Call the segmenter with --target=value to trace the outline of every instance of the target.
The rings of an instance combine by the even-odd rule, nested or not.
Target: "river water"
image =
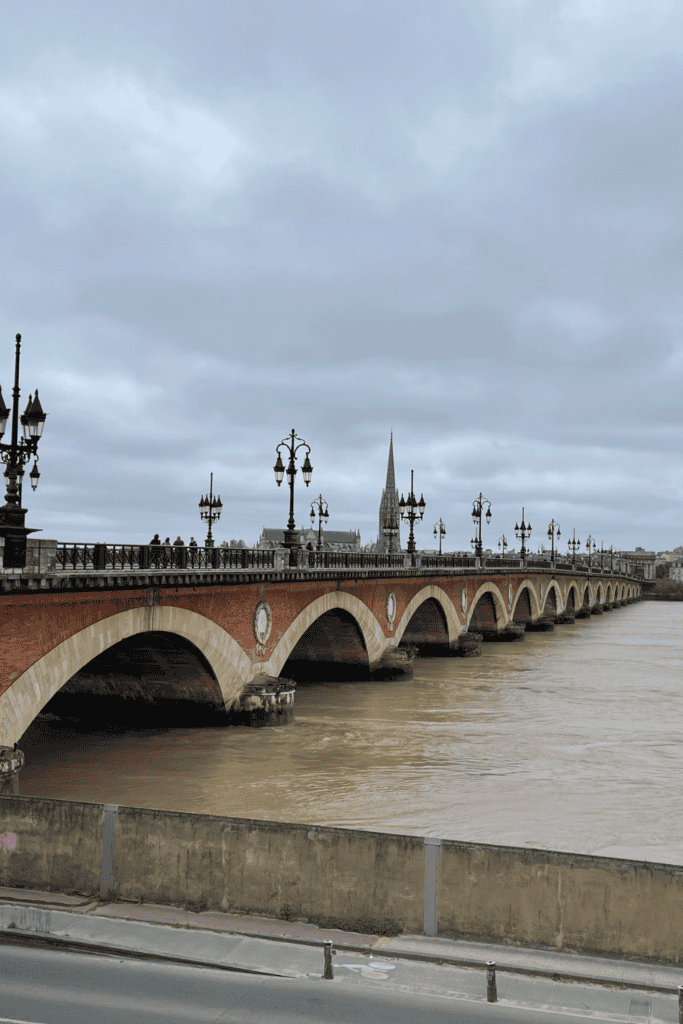
[[[252,818],[328,825],[661,861],[683,864],[683,816],[681,811],[683,640],[683,603],[642,602],[545,633],[527,633],[522,643],[485,643],[481,659],[418,658],[412,680],[307,684],[297,688],[294,724],[276,729],[204,728],[80,733],[58,721],[36,721],[19,743],[27,758],[20,785],[26,794]]]

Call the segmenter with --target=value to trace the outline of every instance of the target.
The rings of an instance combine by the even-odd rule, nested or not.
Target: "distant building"
[[[645,580],[650,580],[654,581],[656,577],[656,551],[648,551],[641,547],[637,547],[631,551],[624,550],[615,553],[615,557],[630,563],[632,574]]]
[[[351,531],[335,531],[322,529],[322,549],[328,551],[361,551],[361,538],[359,530]],[[256,544],[256,549],[275,549],[284,547],[284,530],[278,529],[264,528]],[[310,527],[298,531],[299,544],[306,549],[310,544],[313,550],[317,550],[318,536],[318,530]]]
[[[669,563],[669,578],[677,582],[683,582],[683,558],[677,557]]]

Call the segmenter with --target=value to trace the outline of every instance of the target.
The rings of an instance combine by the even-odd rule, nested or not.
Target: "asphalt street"
[[[491,1021],[577,1024],[578,1020],[676,1024],[679,1018],[676,996],[522,977],[498,977],[498,1003],[486,1002],[485,974],[480,971],[341,953],[335,959],[333,980],[322,979],[320,956],[311,959],[309,972],[293,967],[289,976],[244,973],[146,961],[111,955],[98,955],[5,945],[0,948],[0,1020],[50,1024],[140,1024],[148,1022],[216,1022],[222,1024],[294,1024],[317,1021],[338,1024],[412,1022],[416,1024],[446,1024]]]

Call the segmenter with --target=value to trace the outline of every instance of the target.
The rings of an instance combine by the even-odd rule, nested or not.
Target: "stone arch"
[[[504,601],[499,589],[495,584],[489,582],[481,585],[470,602],[470,606],[467,618],[467,626],[469,627],[475,610],[479,601],[484,594],[489,594],[493,602],[496,620],[496,627],[499,629],[505,626],[509,621]]]
[[[564,609],[564,603],[559,585],[556,580],[551,580],[548,586],[543,604],[543,613],[552,614],[556,614],[560,612]]]
[[[613,599],[612,596],[612,589],[610,584],[608,584],[606,590],[605,603],[611,604]]]
[[[573,580],[568,587],[564,606],[566,611],[576,611],[581,605],[581,600],[578,588],[575,582]]]
[[[535,620],[540,614],[540,603],[535,588],[530,580],[524,579],[520,584],[516,593],[510,613],[510,621],[529,621],[525,618],[515,620],[515,616],[518,609],[518,604],[524,591],[528,596],[529,608],[531,621]]]
[[[174,633],[187,639],[203,654],[216,677],[226,708],[230,708],[254,673],[254,667],[240,646],[226,631],[206,617],[186,609],[156,605],[153,609],[142,607],[115,614],[85,628],[51,650],[24,672],[0,697],[1,744],[9,745],[17,742],[39,712],[69,679],[96,657],[119,642],[141,633],[156,631]]]
[[[449,645],[454,645],[462,629],[456,608],[447,593],[438,586],[430,584],[417,593],[408,604],[396,628],[393,643],[398,645],[414,614],[423,603],[431,598],[439,604],[446,621]]]
[[[592,597],[589,584],[586,583],[583,590],[583,595],[581,603],[581,607],[587,608],[591,606],[592,602]]]
[[[359,629],[366,647],[370,669],[375,668],[379,662],[387,643],[383,630],[375,616],[365,604],[354,596],[342,591],[333,591],[318,598],[309,604],[293,621],[285,631],[268,661],[259,666],[259,671],[278,677],[294,648],[309,627],[319,618],[326,613],[338,609],[345,611],[354,619]]]

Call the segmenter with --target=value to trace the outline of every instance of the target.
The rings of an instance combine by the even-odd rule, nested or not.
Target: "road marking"
[[[384,972],[394,969],[396,965],[378,962],[375,964],[340,964],[338,966],[347,968],[354,972],[359,972],[361,976],[366,978],[385,979],[390,975]]]

